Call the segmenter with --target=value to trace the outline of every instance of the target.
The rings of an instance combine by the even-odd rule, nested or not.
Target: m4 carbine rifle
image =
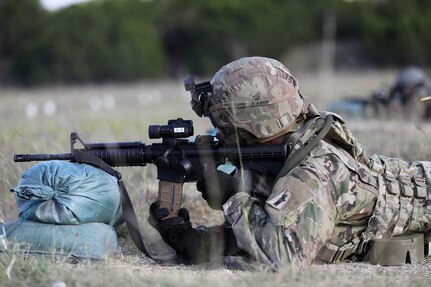
[[[159,183],[158,198],[161,202],[161,208],[167,208],[171,211],[169,217],[177,215],[177,212],[181,206],[183,183],[188,182],[195,182],[204,178],[206,173],[214,172],[218,166],[228,163],[245,170],[254,170],[270,176],[275,177],[283,166],[287,155],[287,146],[282,144],[238,145],[228,145],[220,142],[212,135],[199,135],[192,141],[184,138],[193,136],[193,124],[191,120],[184,120],[180,118],[173,120],[169,120],[167,125],[150,125],[148,132],[151,139],[162,138],[161,142],[148,145],[140,141],[132,142],[85,143],[76,132],[71,133],[70,138],[71,153],[53,154],[17,154],[13,157],[15,162],[43,161],[52,160],[69,160],[73,162],[79,162],[92,164],[98,166],[101,161],[110,166],[145,166],[153,163],[157,168],[157,176]],[[83,148],[75,148],[75,144],[79,141]],[[89,159],[97,158],[97,162],[93,162]]]

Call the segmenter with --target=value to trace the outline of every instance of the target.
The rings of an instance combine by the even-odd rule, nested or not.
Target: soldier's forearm
[[[274,224],[260,204],[258,200],[245,193],[238,193],[230,199],[224,207],[225,214],[237,239],[238,246],[261,263],[272,266],[276,269],[291,264],[302,257],[298,252],[299,248],[295,248],[297,238],[282,226]]]

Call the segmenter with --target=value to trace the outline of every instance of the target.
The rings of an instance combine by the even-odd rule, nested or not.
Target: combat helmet
[[[423,92],[425,92],[426,87],[428,80],[427,75],[419,68],[411,66],[400,71],[392,88],[390,91],[389,98],[391,100],[399,101],[401,104],[405,105],[409,102],[414,103],[412,102],[415,98],[423,96]]]
[[[399,88],[411,87],[424,84],[427,80],[427,76],[426,75],[420,68],[412,66],[404,69],[400,72],[396,80],[395,85]]]
[[[214,126],[218,128],[225,134],[239,133],[249,143],[267,141],[288,131],[297,118],[304,110],[304,100],[299,91],[298,83],[287,68],[277,60],[263,57],[245,57],[230,63],[221,68],[214,76],[211,81],[213,90],[209,99],[208,114]]]

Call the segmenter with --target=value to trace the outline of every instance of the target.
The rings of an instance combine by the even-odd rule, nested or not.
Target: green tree
[[[244,1],[236,0],[227,1],[209,0],[205,1],[191,0],[161,0],[157,2],[161,7],[160,17],[157,22],[167,51],[172,61],[181,66],[188,66],[193,72],[203,74],[211,72],[220,67],[220,64],[245,55],[263,55],[273,57],[279,57],[294,44],[316,38],[315,18],[318,13],[314,7],[313,1],[285,1],[269,0],[265,1],[255,0]]]
[[[47,18],[47,14],[40,6],[38,0],[22,0],[18,1],[10,0],[1,0],[0,4],[0,79],[4,82],[15,82],[20,79],[28,77],[28,70],[24,62],[27,60],[21,57],[31,54],[35,44],[34,42],[42,32],[46,24]]]
[[[22,0],[36,12],[30,13],[28,7],[23,4],[15,4],[21,0],[8,3],[8,7],[0,10],[5,14],[5,22],[9,23],[8,9],[13,9],[18,16],[13,18],[22,26],[18,31],[19,39],[15,41],[17,34],[12,23],[6,29],[8,33],[5,42],[9,45],[2,45],[2,55],[13,60],[13,76],[25,84],[60,82],[81,82],[119,80],[136,80],[163,76],[165,65],[165,56],[161,41],[154,27],[151,11],[154,4],[137,0],[125,0],[119,1],[111,0],[91,2],[85,5],[76,5],[49,14],[42,11],[35,0]],[[34,25],[33,15],[44,17]]]
[[[429,52],[431,48],[431,33],[429,32],[431,27],[431,2],[418,0],[405,1],[401,0],[389,0],[372,4],[368,4],[368,13],[364,14],[364,20],[363,24],[364,30],[364,39],[365,45],[372,57],[380,63],[393,65],[418,64],[431,64],[431,56]]]

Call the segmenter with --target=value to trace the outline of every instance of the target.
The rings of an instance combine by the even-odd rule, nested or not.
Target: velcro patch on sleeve
[[[312,200],[314,196],[309,185],[297,178],[292,176],[287,176],[279,179],[273,189],[272,194],[266,203],[275,209],[280,210],[287,209],[287,210],[300,208],[308,202]]]
[[[280,210],[281,209],[288,203],[290,198],[292,195],[292,193],[288,190],[286,190],[278,194],[270,200],[267,201],[267,203],[276,209]]]

